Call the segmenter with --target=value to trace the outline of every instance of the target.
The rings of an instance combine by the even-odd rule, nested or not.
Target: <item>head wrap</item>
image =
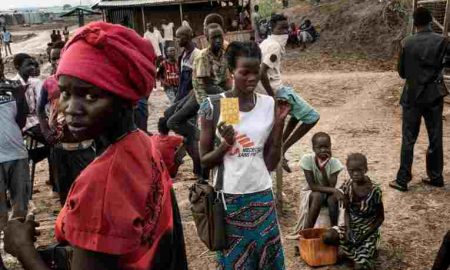
[[[141,98],[148,96],[153,88],[155,81],[155,61],[156,57],[151,43],[141,37],[134,31],[128,28],[118,25],[101,22],[93,22],[79,29],[63,49],[57,72],[57,77],[64,75],[72,76],[80,79],[112,93],[124,99],[135,102]]]

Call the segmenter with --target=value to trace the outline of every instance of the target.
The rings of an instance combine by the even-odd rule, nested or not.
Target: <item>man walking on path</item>
[[[5,56],[8,56],[8,49],[9,51],[9,55],[12,55],[10,44],[12,40],[12,36],[10,32],[5,28],[7,27],[3,27],[3,30],[1,34],[1,37],[3,45],[5,48]]]
[[[417,29],[416,34],[404,40],[398,64],[398,71],[401,78],[406,79],[406,81],[400,101],[403,111],[402,143],[401,152],[401,164],[396,179],[389,184],[392,188],[402,191],[407,191],[407,184],[413,179],[411,170],[413,161],[415,143],[419,134],[422,116],[424,118],[429,138],[429,145],[426,158],[427,177],[421,181],[425,184],[440,187],[444,187],[443,170],[443,125],[442,121],[443,109],[443,97],[449,94],[444,84],[442,71],[444,67],[450,66],[449,43],[447,39],[433,32],[431,27],[432,15],[427,9],[420,7],[414,12],[414,24]]]

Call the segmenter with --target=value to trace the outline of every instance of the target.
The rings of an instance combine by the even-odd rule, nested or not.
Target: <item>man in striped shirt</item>
[[[175,47],[168,46],[166,52],[167,59],[162,62],[158,72],[158,76],[160,80],[166,94],[170,102],[173,103],[175,99],[177,92],[179,84],[179,79],[180,75],[177,61]]]

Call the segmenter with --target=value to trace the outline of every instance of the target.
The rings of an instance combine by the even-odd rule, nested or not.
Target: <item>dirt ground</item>
[[[314,44],[312,50],[317,51],[325,51],[339,53],[346,52],[363,54],[374,59],[388,59],[397,54],[400,42],[405,37],[408,24],[411,7],[410,5],[411,1],[399,0],[321,0],[319,5],[310,5],[309,1],[302,1],[290,0],[293,6],[283,11],[288,16],[290,20],[298,26],[306,19],[310,19],[315,27],[320,33],[320,42]]]
[[[284,74],[284,80],[292,86],[321,113],[321,120],[311,133],[289,151],[287,155],[294,172],[285,175],[284,191],[285,195],[284,200],[285,204],[283,213],[279,213],[282,234],[287,235],[295,224],[298,215],[299,195],[301,189],[305,184],[303,173],[299,170],[298,161],[302,155],[311,151],[310,139],[313,132],[326,131],[332,136],[334,156],[345,162],[346,155],[352,152],[362,152],[368,156],[370,175],[383,186],[386,219],[382,228],[382,240],[379,257],[377,261],[378,269],[401,270],[416,270],[429,269],[445,232],[450,229],[450,213],[444,208],[450,204],[449,189],[448,185],[443,189],[425,187],[419,183],[420,176],[424,176],[425,157],[427,142],[424,127],[416,147],[416,157],[413,171],[415,176],[408,193],[401,193],[388,188],[388,182],[394,178],[398,166],[401,135],[401,111],[398,105],[399,92],[402,84],[396,73],[388,71],[361,71],[347,72],[354,69],[356,63],[335,62],[331,69],[329,63],[324,66],[318,65],[314,72],[304,64],[314,60],[303,58],[297,52],[292,52],[286,66],[288,73]],[[193,183],[190,160],[186,159],[174,184],[183,221],[190,270],[215,269],[214,254],[207,251],[196,235],[195,228],[189,208],[188,195],[188,188]],[[59,202],[51,196],[49,188],[44,183],[48,176],[46,163],[38,164],[34,200],[37,208],[37,220],[41,222],[42,235],[39,239],[38,245],[44,245],[53,242],[53,225],[58,209]],[[155,132],[157,120],[169,103],[162,91],[154,91],[150,98],[150,110],[149,129]],[[283,237],[287,269],[311,269],[293,254],[296,242],[287,240]],[[446,121],[444,126],[445,160],[447,164],[450,159],[450,122]],[[21,269],[12,257],[7,257],[6,261],[12,269]],[[349,265],[344,264],[320,269],[351,269]],[[450,168],[445,169],[445,178],[450,180]],[[360,67],[376,65],[359,61]],[[297,61],[303,65],[289,65],[290,61]],[[341,181],[347,177],[344,172],[340,177]]]
[[[402,82],[393,70],[395,65],[393,60],[368,60],[355,53],[332,52],[326,47],[336,41],[331,38],[322,40],[323,44],[306,52],[290,51],[284,64],[284,81],[293,85],[300,95],[310,102],[321,114],[321,121],[305,138],[294,146],[287,155],[294,172],[285,175],[284,186],[284,212],[279,214],[282,234],[287,235],[296,222],[300,198],[299,193],[306,183],[303,174],[299,168],[298,162],[302,155],[312,151],[310,140],[313,132],[324,131],[331,135],[333,142],[333,154],[343,162],[350,152],[361,152],[367,155],[369,162],[370,176],[381,184],[384,195],[386,218],[382,228],[382,240],[378,261],[378,269],[399,270],[422,270],[430,268],[444,233],[450,229],[450,213],[444,207],[450,205],[449,185],[442,189],[425,187],[420,184],[420,179],[425,173],[425,156],[427,145],[426,133],[423,126],[416,148],[416,156],[413,172],[415,177],[408,193],[401,193],[388,188],[388,182],[394,179],[399,162],[399,154],[401,138],[401,109],[398,104]],[[197,237],[188,202],[188,189],[194,180],[191,172],[192,164],[187,157],[174,184],[182,216],[190,270],[204,270],[215,269],[214,254],[209,252]],[[59,202],[54,198],[45,182],[48,178],[47,166],[44,161],[37,166],[34,200],[37,207],[36,218],[41,224],[41,233],[37,245],[44,245],[54,242],[53,226],[59,207]],[[26,36],[33,32],[36,36],[11,45],[13,52],[27,52],[45,59],[44,53],[52,28],[44,28],[37,31],[24,28],[13,29],[20,35]],[[154,91],[150,98],[150,110],[149,129],[155,132],[157,120],[170,104],[162,91]],[[287,269],[311,269],[298,258],[294,256],[295,241],[288,241],[283,237]],[[446,165],[450,160],[450,109],[447,105],[446,110],[447,120],[444,124],[444,150]],[[16,260],[2,252],[9,269],[21,269]],[[351,269],[347,264],[318,269]],[[6,59],[8,76],[12,75],[11,57]],[[324,18],[322,28],[331,27],[333,21]],[[445,169],[445,178],[450,181],[450,170],[448,165]],[[47,62],[42,68],[44,74],[50,70]],[[347,176],[344,172],[340,177],[342,182]],[[355,42],[353,38],[339,42]],[[345,7],[352,1],[344,1]],[[365,27],[360,27],[361,31],[365,32]],[[380,49],[383,53],[389,50]]]

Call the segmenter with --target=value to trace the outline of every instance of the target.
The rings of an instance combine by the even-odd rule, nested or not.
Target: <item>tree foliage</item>
[[[275,0],[260,0],[259,3],[259,12],[262,18],[270,18],[271,14],[282,8],[282,6],[280,2]]]

